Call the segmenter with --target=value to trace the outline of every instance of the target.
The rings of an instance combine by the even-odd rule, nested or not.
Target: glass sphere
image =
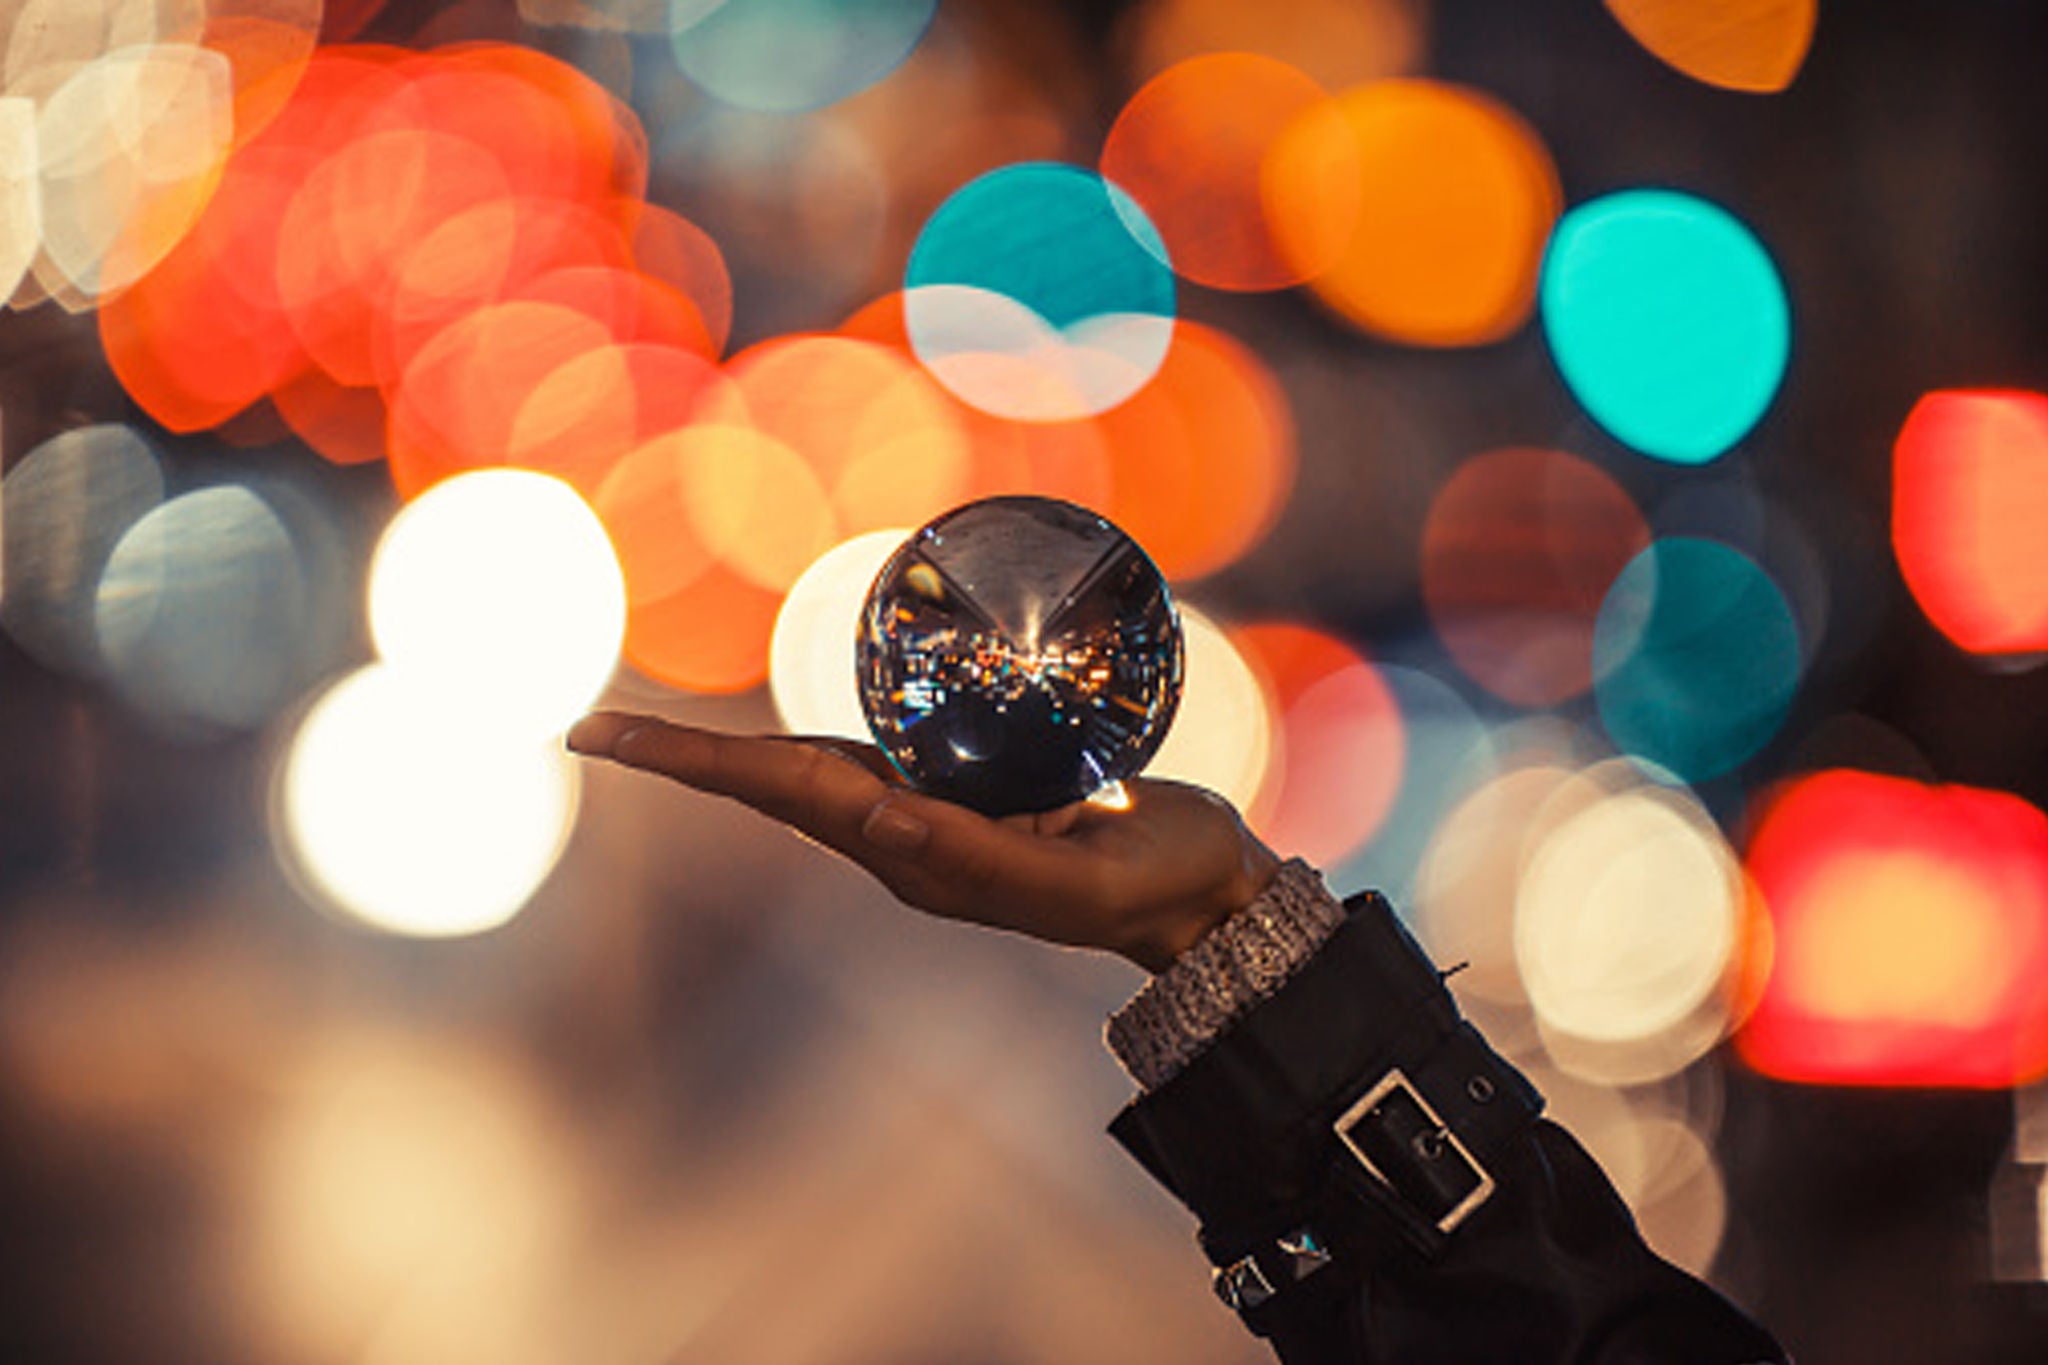
[[[1099,514],[1041,496],[1005,496],[975,502],[945,514],[915,532],[881,569],[860,615],[857,665],[863,709],[879,744],[913,787],[993,816],[1057,808],[1140,771],[1165,738],[1181,692],[1184,646],[1177,614],[1160,572],[1135,541]]]

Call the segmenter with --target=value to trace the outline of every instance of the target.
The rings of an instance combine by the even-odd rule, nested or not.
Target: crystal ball
[[[865,716],[879,745],[914,788],[994,816],[1054,809],[1139,772],[1162,743],[1178,703],[1183,677],[1183,638],[1174,604],[1159,570],[1133,539],[1095,512],[1047,497],[1003,496],[975,502],[946,513],[913,533],[881,568],[860,613],[856,666]]]

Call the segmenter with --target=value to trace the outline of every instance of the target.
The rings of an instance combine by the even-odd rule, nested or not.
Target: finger
[[[1001,824],[962,806],[886,784],[866,767],[837,757],[820,746],[786,739],[732,736],[646,717],[603,713],[583,721],[570,736],[572,747],[679,781],[698,790],[737,799],[852,858],[904,900],[934,913],[1066,940],[1074,935],[1057,924],[1062,914],[1083,915],[1099,897],[1093,860],[1084,850],[1024,829]]]
[[[565,737],[566,746],[573,752],[588,756],[609,757],[618,738],[637,726],[653,721],[653,717],[617,711],[597,711],[586,715],[570,728]]]
[[[1001,817],[1000,824],[1048,838],[1060,838],[1073,828],[1081,813],[1083,803],[1071,803],[1051,810],[1019,813]]]
[[[704,792],[732,798],[840,848],[858,831],[869,809],[887,791],[883,781],[865,766],[816,744],[794,742],[785,737],[758,737],[727,734],[643,717],[620,732],[600,732],[610,740],[608,756],[625,765],[662,775]]]
[[[863,767],[889,785],[900,785],[903,780],[902,775],[884,752],[877,747],[836,736],[787,736],[789,742],[816,745],[843,759]]]

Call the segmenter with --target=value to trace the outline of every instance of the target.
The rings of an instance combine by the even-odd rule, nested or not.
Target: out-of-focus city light
[[[1464,696],[1429,669],[1381,661],[1376,667],[1381,682],[1392,693],[1398,713],[1401,737],[1400,780],[1392,806],[1364,845],[1340,863],[1332,876],[1333,885],[1378,887],[1399,906],[1409,905],[1419,866],[1437,826],[1450,808],[1498,772],[1498,753],[1490,730]]]
[[[715,365],[694,351],[673,345],[614,342],[581,352],[562,362],[519,401],[509,436],[507,459],[513,466],[552,473],[593,499],[618,461],[642,444],[684,426],[719,377]]]
[[[767,554],[755,560],[756,572],[789,572],[792,577],[832,543],[833,521],[821,487],[796,455],[749,428],[689,428],[657,438],[628,454],[612,469],[594,503],[616,549],[628,603],[623,653],[636,669],[656,681],[690,691],[720,693],[744,691],[767,679],[770,641],[782,593],[750,579],[723,561],[710,536],[745,530],[751,518],[768,518],[774,532]],[[700,507],[704,487],[719,497],[721,484],[700,467],[700,459],[731,448],[720,433],[771,452],[771,467],[714,471],[741,499],[736,505]],[[766,482],[796,497],[779,508],[754,498]]]
[[[1218,330],[1183,321],[1174,325],[1172,343],[1157,374],[1126,402],[1098,417],[1095,423],[1107,448],[1111,488],[1103,512],[1139,542],[1169,580],[1198,578],[1233,563],[1259,542],[1280,514],[1293,485],[1296,457],[1293,417],[1279,382],[1252,351]]]
[[[314,590],[293,539],[273,509],[249,489],[229,485],[187,492],[149,511],[125,532],[111,553],[96,588],[94,619],[101,661],[123,697],[140,711],[170,720],[241,729],[258,726],[284,707],[310,679],[315,629]]]
[[[1769,406],[1783,380],[1790,354],[1790,313],[1784,284],[1768,252],[1749,228],[1720,206],[1690,195],[1660,190],[1629,190],[1575,206],[1558,223],[1542,265],[1541,302],[1543,327],[1558,369],[1577,400],[1612,436],[1647,456],[1683,464],[1700,464],[1720,456],[1751,430]]]
[[[1530,855],[1550,830],[1607,795],[1597,782],[1567,767],[1535,763],[1510,768],[1475,788],[1452,807],[1433,832],[1422,861],[1408,910],[1418,937],[1440,962],[1470,964],[1459,974],[1459,989],[1494,1001],[1524,1004],[1527,998],[1515,952],[1515,904]]]
[[[499,927],[517,914],[552,870],[574,822],[581,775],[557,737],[494,723],[490,707],[474,707],[444,686],[422,686],[420,675],[380,663],[352,673],[323,694],[299,723],[279,770],[272,836],[283,861],[317,901],[378,930],[415,937],[459,937]],[[476,686],[480,700],[491,682]]]
[[[141,434],[125,424],[99,424],[66,431],[31,450],[0,478],[0,624],[17,645],[46,667],[76,677],[100,677],[103,663],[96,621],[96,607],[103,571],[123,535],[164,500],[165,480],[157,454]]]
[[[1726,772],[1755,754],[1780,728],[1800,679],[1802,660],[1799,630],[1781,591],[1753,560],[1723,543],[1688,537],[1672,537],[1654,542],[1628,563],[1609,590],[1596,619],[1593,640],[1595,694],[1602,723],[1618,747],[1694,782]]]
[[[1465,462],[1437,493],[1424,527],[1421,588],[1432,622],[1452,657],[1472,679],[1509,702],[1532,707],[1553,706],[1582,694],[1593,684],[1593,626],[1601,602],[1624,566],[1651,541],[1644,517],[1621,486],[1590,462],[1560,451],[1511,447],[1479,455]]]
[[[1963,649],[1982,654],[2018,654],[2048,650],[2048,540],[2041,533],[2048,520],[2048,395],[2013,391],[1945,391],[1928,394],[1913,407],[1896,441],[1893,462],[1892,541],[1902,573],[1917,602],[1939,629]]]
[[[1109,181],[1130,193],[1156,228],[1175,271],[1193,282],[1220,289],[1247,291],[1276,289],[1300,283],[1330,264],[1355,227],[1364,192],[1356,164],[1322,165],[1317,194],[1310,199],[1300,178],[1288,179],[1268,170],[1271,151],[1283,132],[1298,120],[1309,117],[1338,118],[1326,91],[1294,66],[1247,52],[1221,52],[1188,59],[1155,76],[1128,101],[1104,142],[1100,170]],[[1292,219],[1301,214],[1321,214],[1315,232],[1296,226],[1297,249],[1290,260],[1275,241],[1268,221]],[[1341,123],[1326,147],[1338,154],[1347,148]]]
[[[734,356],[723,370],[728,383],[709,391],[695,419],[701,424],[754,432],[800,461],[822,493],[830,523],[825,545],[806,546],[802,558],[770,586],[781,589],[834,539],[890,526],[919,525],[962,501],[970,479],[968,443],[952,403],[926,373],[895,348],[843,336],[795,336],[763,343]],[[735,537],[712,535],[709,541],[729,558]],[[746,529],[745,538],[768,538],[774,529],[766,525]],[[762,516],[790,516],[792,510],[763,504]],[[715,517],[724,515],[716,500],[694,504]]]
[[[593,511],[574,491],[557,479],[526,470],[481,470],[444,481],[399,511],[378,544],[368,583],[370,633],[383,660],[446,705],[493,717],[496,724],[537,736],[561,731],[593,702],[614,673],[625,625],[625,589],[615,551]]]
[[[294,1051],[253,1147],[236,1163],[235,1207],[245,1229],[228,1268],[244,1291],[235,1307],[249,1336],[279,1355],[325,1357],[350,1351],[374,1334],[377,1357],[394,1365],[420,1365],[482,1353],[511,1365],[535,1365],[547,1355],[531,1309],[563,1239],[573,1235],[574,1178],[545,1101],[530,1077],[487,1048],[354,1028],[335,1030]]]
[[[414,358],[401,383],[390,414],[388,455],[394,480],[402,493],[413,496],[453,473],[508,463],[523,400],[561,366],[612,341],[609,331],[589,314],[557,304],[516,301],[490,305],[445,328]]]
[[[1149,75],[1186,60],[1213,53],[1249,52],[1292,64],[1331,90],[1387,77],[1409,74],[1423,58],[1427,33],[1428,0],[1280,0],[1250,7],[1239,0],[1140,0],[1125,12],[1138,70]]]
[[[1265,687],[1273,720],[1271,754],[1265,781],[1246,813],[1253,827],[1273,847],[1323,867],[1335,867],[1374,834],[1392,806],[1403,777],[1406,759],[1403,723],[1394,696],[1373,665],[1335,636],[1298,624],[1273,622],[1253,624],[1231,631],[1231,639]]]
[[[57,279],[90,301],[129,285],[149,271],[180,240],[207,202],[233,138],[231,67],[226,58],[210,49],[183,44],[165,44],[114,50],[76,70],[40,106],[37,125],[43,249]]]
[[[1022,163],[987,173],[957,190],[927,221],[908,259],[904,305],[909,339],[918,357],[945,386],[972,405],[1003,417],[1056,421],[1101,412],[1128,398],[1158,371],[1171,341],[1177,299],[1166,248],[1141,208],[1124,191],[1082,168],[1054,163]]]
[[[1062,420],[1022,420],[991,413],[942,388],[952,418],[969,452],[969,489],[962,502],[1003,494],[1024,494],[1051,497],[1093,508],[1109,508],[1114,494],[1108,439],[1099,419],[1084,415]],[[873,301],[846,319],[839,334],[887,346],[913,360],[902,292],[896,292]],[[1066,390],[1061,389],[1056,408],[1067,405]]]
[[[1674,69],[1706,84],[1736,91],[1772,94],[1790,86],[1809,52],[1818,18],[1818,0],[1643,0],[1603,0],[1610,12],[1643,47]]]
[[[651,278],[665,282],[691,300],[704,327],[714,356],[724,352],[733,324],[733,286],[724,255],[715,240],[702,227],[665,205],[651,202],[641,207],[630,242],[634,263]]]
[[[778,613],[770,646],[770,684],[775,706],[785,729],[794,734],[845,737],[867,742],[871,737],[860,699],[856,667],[856,639],[861,608],[881,566],[911,533],[908,529],[884,529],[853,537],[820,556],[792,585]]]
[[[1771,916],[1768,970],[1758,1005],[1736,1040],[1743,1059],[1766,1074],[1809,1083],[2006,1088],[2048,1076],[2048,874],[2048,815],[2009,793],[1837,769],[1790,780],[1761,803],[1745,859]]]
[[[1499,341],[1523,325],[1535,303],[1539,262],[1563,202],[1556,171],[1542,139],[1518,114],[1491,97],[1463,86],[1405,78],[1369,83],[1337,95],[1337,118],[1313,117],[1293,122],[1274,150],[1268,174],[1288,191],[1289,211],[1270,222],[1283,256],[1314,273],[1308,287],[1337,314],[1371,333],[1416,346],[1456,347]],[[1348,216],[1354,223],[1332,259],[1329,239]],[[1359,178],[1354,184],[1342,176],[1354,164]],[[1311,204],[1312,187],[1318,187],[1323,201]]]
[[[0,301],[13,295],[35,258],[42,241],[42,212],[38,170],[39,154],[36,132],[36,109],[32,99],[9,95],[0,97]]]
[[[1546,1030],[1546,1046],[1561,1066],[1577,1070],[1581,1052],[1598,1079],[1640,1081],[1675,1072],[1699,1057],[1723,1035],[1746,894],[1738,864],[1709,815],[1683,791],[1645,783],[1598,799],[1557,822],[1528,853],[1515,900],[1515,955],[1530,1002]],[[1572,1040],[1589,1045],[1575,1053]]]
[[[1273,721],[1261,682],[1222,628],[1183,601],[1178,604],[1185,648],[1184,687],[1171,729],[1143,775],[1174,779],[1209,788],[1244,810],[1256,799],[1270,758]]]
[[[675,59],[680,69],[717,98],[740,108],[784,115],[824,107],[865,89],[893,71],[922,39],[937,7],[937,0],[671,0],[670,19]]]

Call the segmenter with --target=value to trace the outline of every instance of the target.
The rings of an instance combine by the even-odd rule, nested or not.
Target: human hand
[[[846,741],[729,735],[628,713],[598,712],[577,723],[566,738],[571,751],[665,776],[701,791],[736,799],[852,859],[908,904],[938,916],[1013,930],[1051,942],[1107,950],[1156,973],[1262,891],[1281,863],[1223,798],[1201,788],[1172,781],[1136,779],[1125,783],[1129,808],[1111,809],[1083,802],[1048,812],[995,819],[907,788],[879,749]]]

